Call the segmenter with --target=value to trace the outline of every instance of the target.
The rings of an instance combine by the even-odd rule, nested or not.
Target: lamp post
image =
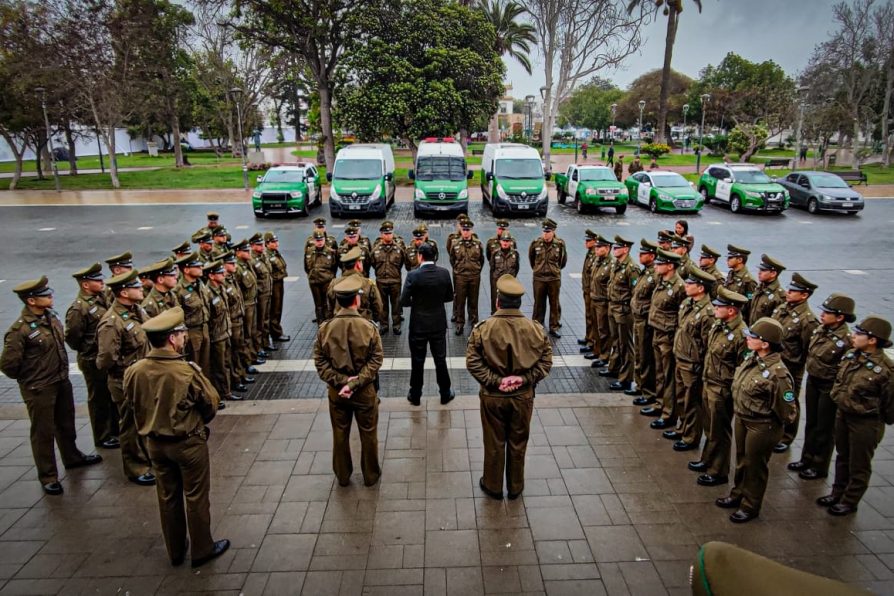
[[[612,120],[610,135],[611,140],[614,140],[615,122],[616,113],[618,105],[617,103],[613,103],[610,107]]]
[[[527,124],[526,128],[527,134],[529,141],[532,141],[533,137],[533,109],[535,101],[535,96],[531,95],[527,95],[525,98],[525,103],[527,110]]]
[[[237,114],[237,120],[242,167],[244,190],[249,190],[248,174],[248,170],[242,127],[241,106],[239,100],[243,89],[234,87],[235,88],[230,89],[230,93],[236,106]]]
[[[803,97],[809,89],[807,86],[801,86],[797,89],[799,105],[799,113],[796,131],[795,153],[792,165],[792,170],[797,170],[799,162],[802,141],[801,137],[802,133],[802,127],[805,104]]]
[[[696,174],[700,174],[700,164],[701,154],[703,150],[703,138],[706,107],[711,98],[710,94],[705,93],[700,96],[701,102],[701,123],[699,139],[699,148],[697,154]]]
[[[689,104],[683,104],[683,129],[682,133],[683,137],[682,141],[683,141],[682,145],[681,154],[685,153],[686,145],[686,121],[688,112],[690,107]]]
[[[46,106],[46,89],[43,87],[38,87],[34,90],[39,96],[42,110],[44,118],[47,137],[48,149],[50,156],[56,191],[61,193],[61,188],[57,163],[55,157],[50,126]]]
[[[646,104],[645,100],[640,100],[638,103],[640,115],[639,116],[639,131],[638,136],[637,155],[640,156],[640,151],[642,136],[642,121],[644,108]]]

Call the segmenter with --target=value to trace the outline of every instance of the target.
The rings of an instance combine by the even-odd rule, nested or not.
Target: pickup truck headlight
[[[259,199],[262,197],[262,193],[259,191],[255,191],[254,193],[253,191],[252,197],[255,199]]]
[[[291,198],[295,199],[299,199],[303,197],[303,192],[301,191],[292,191],[294,192],[290,192],[290,194]]]
[[[593,188],[587,188],[585,192],[588,196],[595,195],[599,194],[598,193],[597,189]]]
[[[420,188],[416,188],[415,191],[415,198],[421,200],[426,198],[426,195],[424,191]]]

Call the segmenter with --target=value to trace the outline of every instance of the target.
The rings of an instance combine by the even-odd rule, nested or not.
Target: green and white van
[[[395,193],[394,171],[395,164],[391,146],[387,144],[353,144],[338,150],[332,172],[326,172],[327,181],[331,182],[329,196],[330,215],[334,217],[353,216],[366,213],[384,216],[390,206],[394,203]]]
[[[471,178],[471,173],[468,169],[462,146],[451,137],[445,138],[430,138],[423,140],[419,146],[414,169],[408,171],[409,178],[414,181],[414,216],[418,217],[425,213],[468,213],[468,192],[467,179]]]
[[[532,147],[523,144],[511,143],[494,143],[485,145],[482,158],[481,185],[483,202],[489,204],[494,214],[524,213],[534,215],[545,216],[548,208],[548,188],[545,181],[550,179],[550,174],[545,172],[539,152]]]

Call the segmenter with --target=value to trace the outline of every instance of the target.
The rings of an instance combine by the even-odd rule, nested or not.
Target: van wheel
[[[420,218],[420,213],[417,208],[416,205],[414,205],[413,210],[413,214],[414,218]]]
[[[740,213],[742,208],[741,204],[741,200],[738,195],[733,195],[731,199],[730,205],[730,209],[732,213]]]
[[[330,217],[334,218],[338,218],[342,216],[339,210],[335,208],[330,204],[329,211]]]

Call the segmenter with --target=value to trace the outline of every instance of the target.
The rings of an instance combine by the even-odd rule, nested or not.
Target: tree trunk
[[[227,118],[226,128],[227,126],[227,135],[228,145],[231,150],[231,157],[236,157],[236,146],[235,127],[232,115]]]
[[[678,17],[676,9],[671,6],[667,6],[669,10],[665,45],[664,62],[662,72],[660,88],[657,129],[654,139],[654,143],[664,143],[666,139],[665,131],[667,118],[669,89],[672,57],[676,34],[677,29]]]
[[[173,114],[171,121],[174,154],[175,160],[175,167],[180,168],[184,166],[183,157],[183,152],[180,140],[180,127],[179,116],[176,110],[176,102],[175,102]]]
[[[69,175],[73,176],[78,174],[77,166],[76,145],[70,123],[66,120],[65,129],[65,134],[68,150]]]
[[[888,69],[887,75],[886,88],[881,118],[881,134],[883,145],[883,151],[882,162],[884,167],[889,167],[891,162],[891,135],[889,131],[889,118],[891,111],[892,94],[894,94],[894,59],[892,59]]]
[[[460,143],[462,147],[464,152],[467,150],[468,143],[468,139],[470,135],[468,129],[464,128],[460,128],[459,133],[460,139]]]
[[[20,181],[23,169],[24,153],[28,142],[24,141],[21,151],[16,145],[14,137],[3,132],[2,136],[13,153],[15,160],[15,166],[13,176],[10,181],[9,190],[16,190],[19,181]]]
[[[541,129],[542,159],[545,168],[548,173],[552,170],[551,159],[551,141],[554,123],[553,102],[551,80],[547,80],[547,90],[544,98],[543,109],[543,121]],[[532,116],[532,138],[534,125]]]
[[[488,143],[496,143],[500,141],[499,116],[499,109],[492,117],[489,123],[488,134]]]
[[[108,151],[110,176],[113,188],[118,189],[120,188],[120,181],[118,175],[118,168],[116,151],[115,126],[109,126],[105,135],[106,139],[106,144]]]
[[[327,171],[331,171],[334,165],[335,155],[335,142],[333,134],[331,96],[330,84],[328,79],[328,75],[322,73],[318,77],[320,101],[320,120],[324,155]]]

